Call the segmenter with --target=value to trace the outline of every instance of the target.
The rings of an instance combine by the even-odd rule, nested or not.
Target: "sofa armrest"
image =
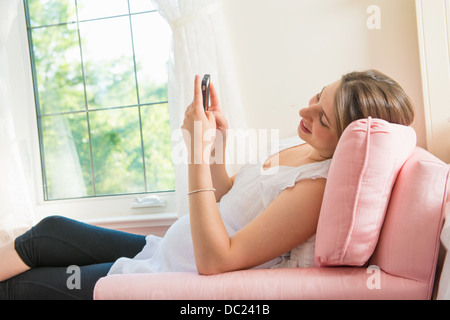
[[[298,268],[296,269],[278,269],[244,270],[209,276],[204,276],[191,273],[168,273],[113,275],[102,278],[97,282],[94,291],[94,299],[101,300],[236,300],[257,300],[322,299],[428,299],[428,284],[387,274],[382,271],[363,268]]]

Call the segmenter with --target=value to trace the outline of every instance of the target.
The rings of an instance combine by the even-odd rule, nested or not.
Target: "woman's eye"
[[[324,123],[326,122],[323,121],[323,119],[322,115],[319,119],[320,122],[322,126],[329,128],[328,127],[328,125]]]

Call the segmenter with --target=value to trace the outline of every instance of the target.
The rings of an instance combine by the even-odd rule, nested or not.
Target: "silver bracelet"
[[[214,191],[215,193],[216,189],[214,188],[211,188],[207,189],[199,189],[188,192],[187,196],[188,195],[189,195],[200,192],[209,191]]]

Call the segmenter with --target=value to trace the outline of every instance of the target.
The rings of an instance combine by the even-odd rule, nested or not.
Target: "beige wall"
[[[417,115],[414,127],[418,135],[418,145],[425,146],[425,133],[423,115],[423,103],[415,5],[414,0],[222,0],[226,24],[237,70],[238,79],[249,128],[280,129],[280,137],[295,135],[299,120],[298,111],[300,107],[306,106],[310,98],[324,86],[338,79],[341,75],[350,71],[376,68],[394,78],[403,86],[414,102],[417,110]],[[366,12],[370,5],[377,5],[380,9],[380,29],[368,29],[367,20],[372,16]]]
[[[417,16],[422,73],[424,104],[424,112],[426,128],[426,137],[427,149],[446,163],[450,163],[450,48],[450,26],[449,22],[450,12],[450,0],[438,0],[434,1],[416,0]]]

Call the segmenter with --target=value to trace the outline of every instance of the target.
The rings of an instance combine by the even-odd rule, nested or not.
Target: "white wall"
[[[397,80],[409,94],[416,106],[417,116],[414,126],[418,134],[418,145],[425,146],[425,132],[423,120],[423,108],[415,4],[413,0],[232,0],[222,0],[226,24],[237,70],[237,74],[248,124],[250,128],[280,129],[280,137],[295,135],[299,120],[298,111],[300,107],[306,106],[310,98],[328,84],[340,78],[342,74],[352,71],[376,68]],[[369,5],[376,5],[380,8],[381,28],[372,30],[367,27],[367,21],[370,16],[367,12]]]

